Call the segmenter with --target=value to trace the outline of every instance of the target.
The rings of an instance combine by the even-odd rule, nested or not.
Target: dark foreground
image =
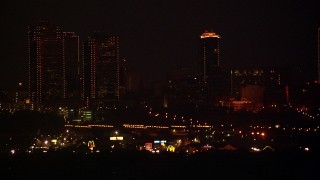
[[[29,154],[1,155],[0,160],[1,179],[86,179],[204,179],[291,179],[319,179],[320,153],[308,152],[269,152],[265,153],[233,152],[212,152],[208,153],[191,155],[165,154],[151,154],[144,152],[137,152],[127,153],[121,152],[111,153],[91,154],[51,153],[45,154]]]

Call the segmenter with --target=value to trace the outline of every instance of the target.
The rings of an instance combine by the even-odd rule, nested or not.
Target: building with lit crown
[[[225,85],[224,80],[224,74],[220,67],[220,36],[214,32],[210,31],[206,31],[200,35],[200,61],[198,71],[200,81],[203,87],[204,97],[206,97],[209,106],[216,106],[218,101],[221,99],[225,90],[224,85]]]
[[[210,82],[210,76],[219,68],[220,64],[220,51],[219,42],[220,36],[213,32],[205,31],[205,32],[201,34],[200,38],[201,44],[201,70],[201,78],[204,83],[208,83],[209,80]]]

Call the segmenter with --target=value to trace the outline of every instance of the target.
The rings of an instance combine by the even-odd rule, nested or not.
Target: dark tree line
[[[59,132],[63,130],[64,126],[64,121],[63,117],[56,114],[52,112],[43,112],[24,110],[12,112],[4,111],[0,111],[0,134],[5,135],[33,135],[43,133],[47,134],[51,134]]]

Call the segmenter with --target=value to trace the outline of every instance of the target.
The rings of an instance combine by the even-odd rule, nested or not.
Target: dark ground
[[[208,153],[192,155],[164,154],[151,154],[144,152],[125,152],[93,154],[79,154],[63,153],[31,154],[0,155],[0,163],[1,179],[319,179],[318,169],[320,166],[320,153],[310,152],[273,152],[253,153],[234,151],[236,152],[228,152],[218,151]]]

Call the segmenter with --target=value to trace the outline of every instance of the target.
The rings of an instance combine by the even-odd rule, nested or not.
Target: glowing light
[[[152,151],[152,143],[145,143],[145,149],[148,151]]]
[[[123,140],[123,137],[117,136],[115,137],[110,137],[110,140],[121,140],[119,141]]]
[[[167,151],[170,152],[175,152],[175,147],[174,147],[171,145],[170,144],[167,148]]]
[[[275,150],[273,148],[269,146],[266,146],[262,149],[264,150],[269,149],[273,151]]]
[[[186,126],[185,126],[171,125],[173,126],[170,127],[175,128],[186,128]]]
[[[93,140],[92,141],[88,141],[88,147],[91,151],[92,150],[95,148],[95,144]]]
[[[201,39],[208,38],[220,38],[220,36],[213,32],[204,32],[200,37]]]
[[[260,152],[261,150],[259,148],[253,147],[250,149],[255,152]]]

